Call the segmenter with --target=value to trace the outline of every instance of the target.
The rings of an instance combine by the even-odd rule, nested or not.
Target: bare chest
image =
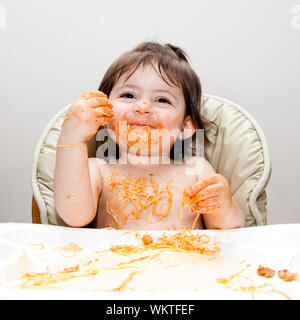
[[[185,174],[184,168],[177,165],[164,168],[164,170],[154,170],[144,173],[136,172],[124,170],[124,167],[120,170],[116,167],[106,169],[103,176],[103,189],[99,200],[98,211],[96,219],[96,227],[110,227],[118,229],[159,230],[173,230],[187,228],[191,228],[195,219],[195,215],[190,213],[187,208],[182,209],[182,196],[184,188],[190,184],[195,183],[196,178]],[[202,228],[201,219],[195,228]]]

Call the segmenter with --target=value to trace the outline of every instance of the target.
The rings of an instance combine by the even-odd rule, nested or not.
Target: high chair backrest
[[[263,225],[267,223],[266,194],[265,190],[271,174],[271,162],[268,147],[263,132],[257,123],[243,108],[228,100],[214,96],[204,95],[201,109],[201,113],[204,118],[213,122],[215,126],[205,124],[205,134],[209,143],[205,143],[204,153],[206,158],[211,164],[217,173],[223,174],[230,184],[233,197],[245,214],[246,220],[246,226],[252,226]],[[53,180],[55,165],[57,140],[60,134],[62,122],[69,107],[67,105],[53,117],[44,130],[38,142],[34,153],[31,174],[31,182],[34,200],[33,207],[38,208],[41,224],[66,225],[56,212],[55,208],[53,188]],[[88,146],[89,157],[96,157],[97,147],[95,136],[87,142]]]

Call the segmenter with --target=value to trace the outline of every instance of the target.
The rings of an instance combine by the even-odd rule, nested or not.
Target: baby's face
[[[139,67],[126,81],[127,73],[123,74],[114,86],[110,94],[109,99],[113,106],[114,116],[111,121],[107,124],[107,129],[112,129],[115,134],[115,139],[121,149],[123,149],[138,143],[141,148],[147,149],[146,153],[149,155],[149,150],[148,146],[151,144],[152,156],[154,151],[152,147],[156,144],[159,145],[159,155],[168,154],[183,125],[185,110],[185,103],[182,89],[178,87],[168,85],[165,81],[164,82],[151,65],[143,67]],[[165,143],[158,143],[163,139]],[[126,129],[127,133],[123,134]]]

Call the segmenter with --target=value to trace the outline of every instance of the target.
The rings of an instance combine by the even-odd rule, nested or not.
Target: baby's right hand
[[[103,93],[99,91],[87,91],[79,96],[71,105],[65,118],[63,124],[63,128],[62,133],[70,138],[73,143],[77,143],[84,142],[88,140],[94,135],[95,135],[100,126],[104,125],[106,123],[112,118],[114,114],[112,110],[112,106],[108,100],[107,96]]]

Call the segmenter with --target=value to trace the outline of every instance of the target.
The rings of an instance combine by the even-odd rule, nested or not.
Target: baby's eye
[[[160,103],[164,103],[171,104],[171,103],[168,99],[164,98],[159,98],[156,100]]]
[[[130,93],[125,93],[120,96],[123,98],[133,99],[134,97],[134,95]]]

